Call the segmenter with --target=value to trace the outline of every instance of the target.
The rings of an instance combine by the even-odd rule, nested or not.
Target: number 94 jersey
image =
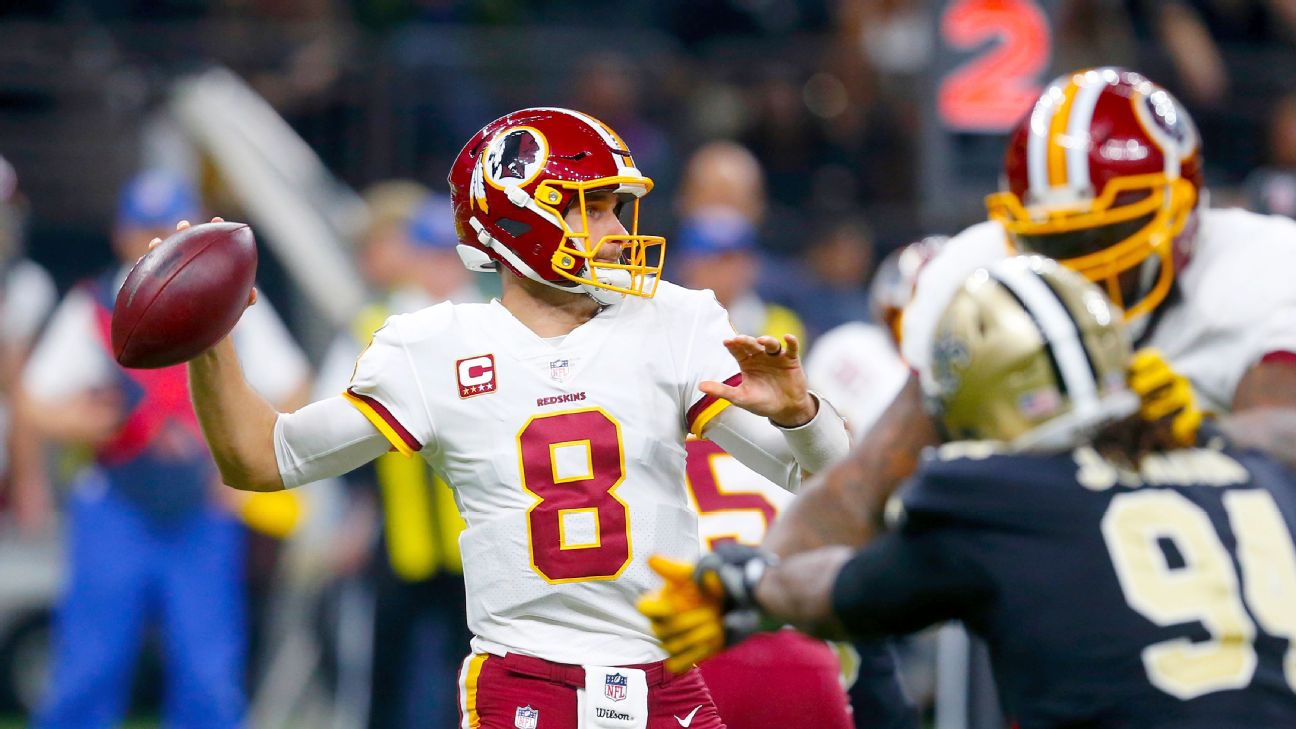
[[[916,563],[933,566],[903,580],[926,587],[870,586],[896,597],[916,589],[925,600],[891,616],[899,623],[934,619],[933,610],[961,619],[987,639],[1005,708],[1022,729],[1060,726],[1197,728],[1296,727],[1296,493],[1290,472],[1259,456],[1193,448],[1148,456],[1138,472],[1118,469],[1088,447],[1055,456],[992,455],[979,444],[956,443],[941,447],[942,456],[928,461],[900,497],[905,513],[886,567],[897,572]]]
[[[360,359],[347,396],[401,452],[421,454],[452,487],[468,528],[460,538],[467,592],[469,624],[477,649],[495,653],[515,651],[562,663],[620,665],[657,661],[665,656],[633,602],[660,582],[646,563],[652,553],[692,560],[698,553],[697,520],[685,491],[685,436],[701,430],[727,403],[702,396],[700,380],[733,381],[739,367],[721,343],[734,334],[714,296],[661,282],[654,299],[626,298],[559,340],[540,339],[499,304],[440,305],[389,320]]]

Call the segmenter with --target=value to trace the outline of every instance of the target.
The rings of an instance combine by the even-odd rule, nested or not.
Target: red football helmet
[[[1186,262],[1195,226],[1193,216],[1203,185],[1199,135],[1189,115],[1170,93],[1137,73],[1115,67],[1082,70],[1053,80],[1014,132],[1006,152],[1003,191],[986,198],[989,215],[1007,229],[1010,249],[1047,255],[1103,285],[1114,302],[1124,308],[1127,321],[1146,314],[1163,301],[1172,286],[1175,270]],[[1138,267],[1137,280],[1128,279],[1122,292],[1121,275]]]
[[[471,270],[491,270],[499,263],[517,275],[565,290],[584,291],[602,303],[610,303],[623,294],[651,297],[655,292],[664,257],[664,238],[638,233],[639,200],[653,188],[653,182],[636,168],[627,146],[611,128],[591,116],[561,108],[531,108],[514,112],[491,122],[469,140],[454,162],[449,178],[461,258]],[[626,235],[606,236],[598,241],[588,241],[585,195],[594,190],[614,191],[622,205],[630,204]],[[620,261],[596,261],[594,254],[604,242],[622,245]],[[581,230],[572,230],[563,217],[573,203],[582,214]]]
[[[903,312],[913,297],[919,273],[944,247],[949,240],[947,236],[929,236],[894,250],[884,258],[875,271],[869,290],[869,302],[871,315],[876,323],[886,326],[894,342],[898,345],[901,341]]]

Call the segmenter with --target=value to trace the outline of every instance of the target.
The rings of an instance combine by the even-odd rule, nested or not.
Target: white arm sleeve
[[[339,476],[371,461],[392,448],[386,438],[348,401],[339,396],[311,403],[297,411],[279,416],[274,427],[274,443],[277,465],[286,489],[325,478]]]
[[[775,426],[767,419],[737,407],[727,407],[708,424],[704,435],[749,468],[774,483],[792,492],[799,487],[803,475],[821,471],[847,455],[850,448],[850,438],[843,419],[826,399],[816,396],[820,409],[811,421],[797,428],[785,429]]]

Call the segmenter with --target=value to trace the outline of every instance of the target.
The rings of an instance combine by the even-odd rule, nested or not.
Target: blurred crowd
[[[294,263],[263,259],[264,322],[245,335],[270,351],[264,393],[285,408],[343,388],[355,358],[384,317],[440,301],[486,300],[495,293],[492,277],[471,274],[459,264],[443,179],[460,141],[503,110],[538,104],[580,108],[619,130],[656,187],[645,203],[643,229],[668,236],[667,277],[686,286],[712,289],[742,333],[795,333],[811,345],[842,324],[876,325],[872,335],[888,343],[901,260],[886,255],[939,230],[923,217],[919,127],[929,120],[941,12],[954,3],[931,0],[646,0],[595,4],[565,0],[16,0],[0,10],[0,424],[10,426],[0,458],[0,565],[0,699],[57,727],[61,706],[91,699],[55,691],[73,685],[127,701],[129,670],[148,631],[117,630],[96,647],[108,673],[58,634],[114,608],[128,626],[162,619],[156,641],[171,667],[193,658],[193,671],[170,687],[165,710],[253,715],[268,722],[319,704],[359,726],[451,726],[455,702],[450,676],[466,651],[453,496],[419,467],[394,459],[298,498],[235,500],[196,471],[189,489],[156,503],[141,497],[105,505],[106,486],[85,483],[81,465],[124,458],[121,428],[138,417],[173,453],[192,448],[192,423],[166,420],[168,384],[119,377],[95,326],[121,269],[178,219],[243,213],[209,159],[191,150],[168,117],[167,97],[175,78],[216,63],[232,69],[285,118],[343,183],[361,192],[368,222],[346,243],[372,300],[326,340],[301,334],[314,313],[283,273]],[[1296,75],[1296,8],[1294,0],[1057,0],[1043,3],[1054,22],[1053,72],[1097,64],[1137,67],[1179,94],[1201,126],[1214,202],[1296,217]],[[184,624],[166,619],[205,603],[235,646],[249,640],[250,657],[228,646],[224,676],[204,675],[215,653]],[[67,557],[49,561],[53,582],[28,586],[8,565],[18,542],[60,543]],[[52,584],[74,586],[87,614],[62,606],[49,635]],[[224,576],[224,590],[182,585],[197,572]],[[108,575],[121,559],[130,546],[138,574]],[[984,209],[954,210],[960,225],[984,218]],[[34,660],[31,646],[55,645],[50,663]],[[184,560],[215,555],[225,560],[214,566]],[[46,563],[23,556],[27,572]],[[168,607],[164,593],[187,602]]]

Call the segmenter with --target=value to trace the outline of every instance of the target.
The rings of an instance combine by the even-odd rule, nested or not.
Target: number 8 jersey
[[[563,337],[542,340],[499,303],[437,306],[389,319],[360,358],[346,395],[401,453],[422,455],[453,489],[467,527],[460,539],[468,603],[468,619],[476,650],[499,654],[515,651],[562,663],[618,665],[652,662],[665,656],[633,601],[659,582],[646,563],[652,553],[692,560],[698,553],[697,521],[685,491],[685,436],[700,431],[728,403],[704,396],[697,388],[701,380],[734,381],[738,366],[721,342],[734,334],[714,296],[661,282],[653,299],[626,298]]]

